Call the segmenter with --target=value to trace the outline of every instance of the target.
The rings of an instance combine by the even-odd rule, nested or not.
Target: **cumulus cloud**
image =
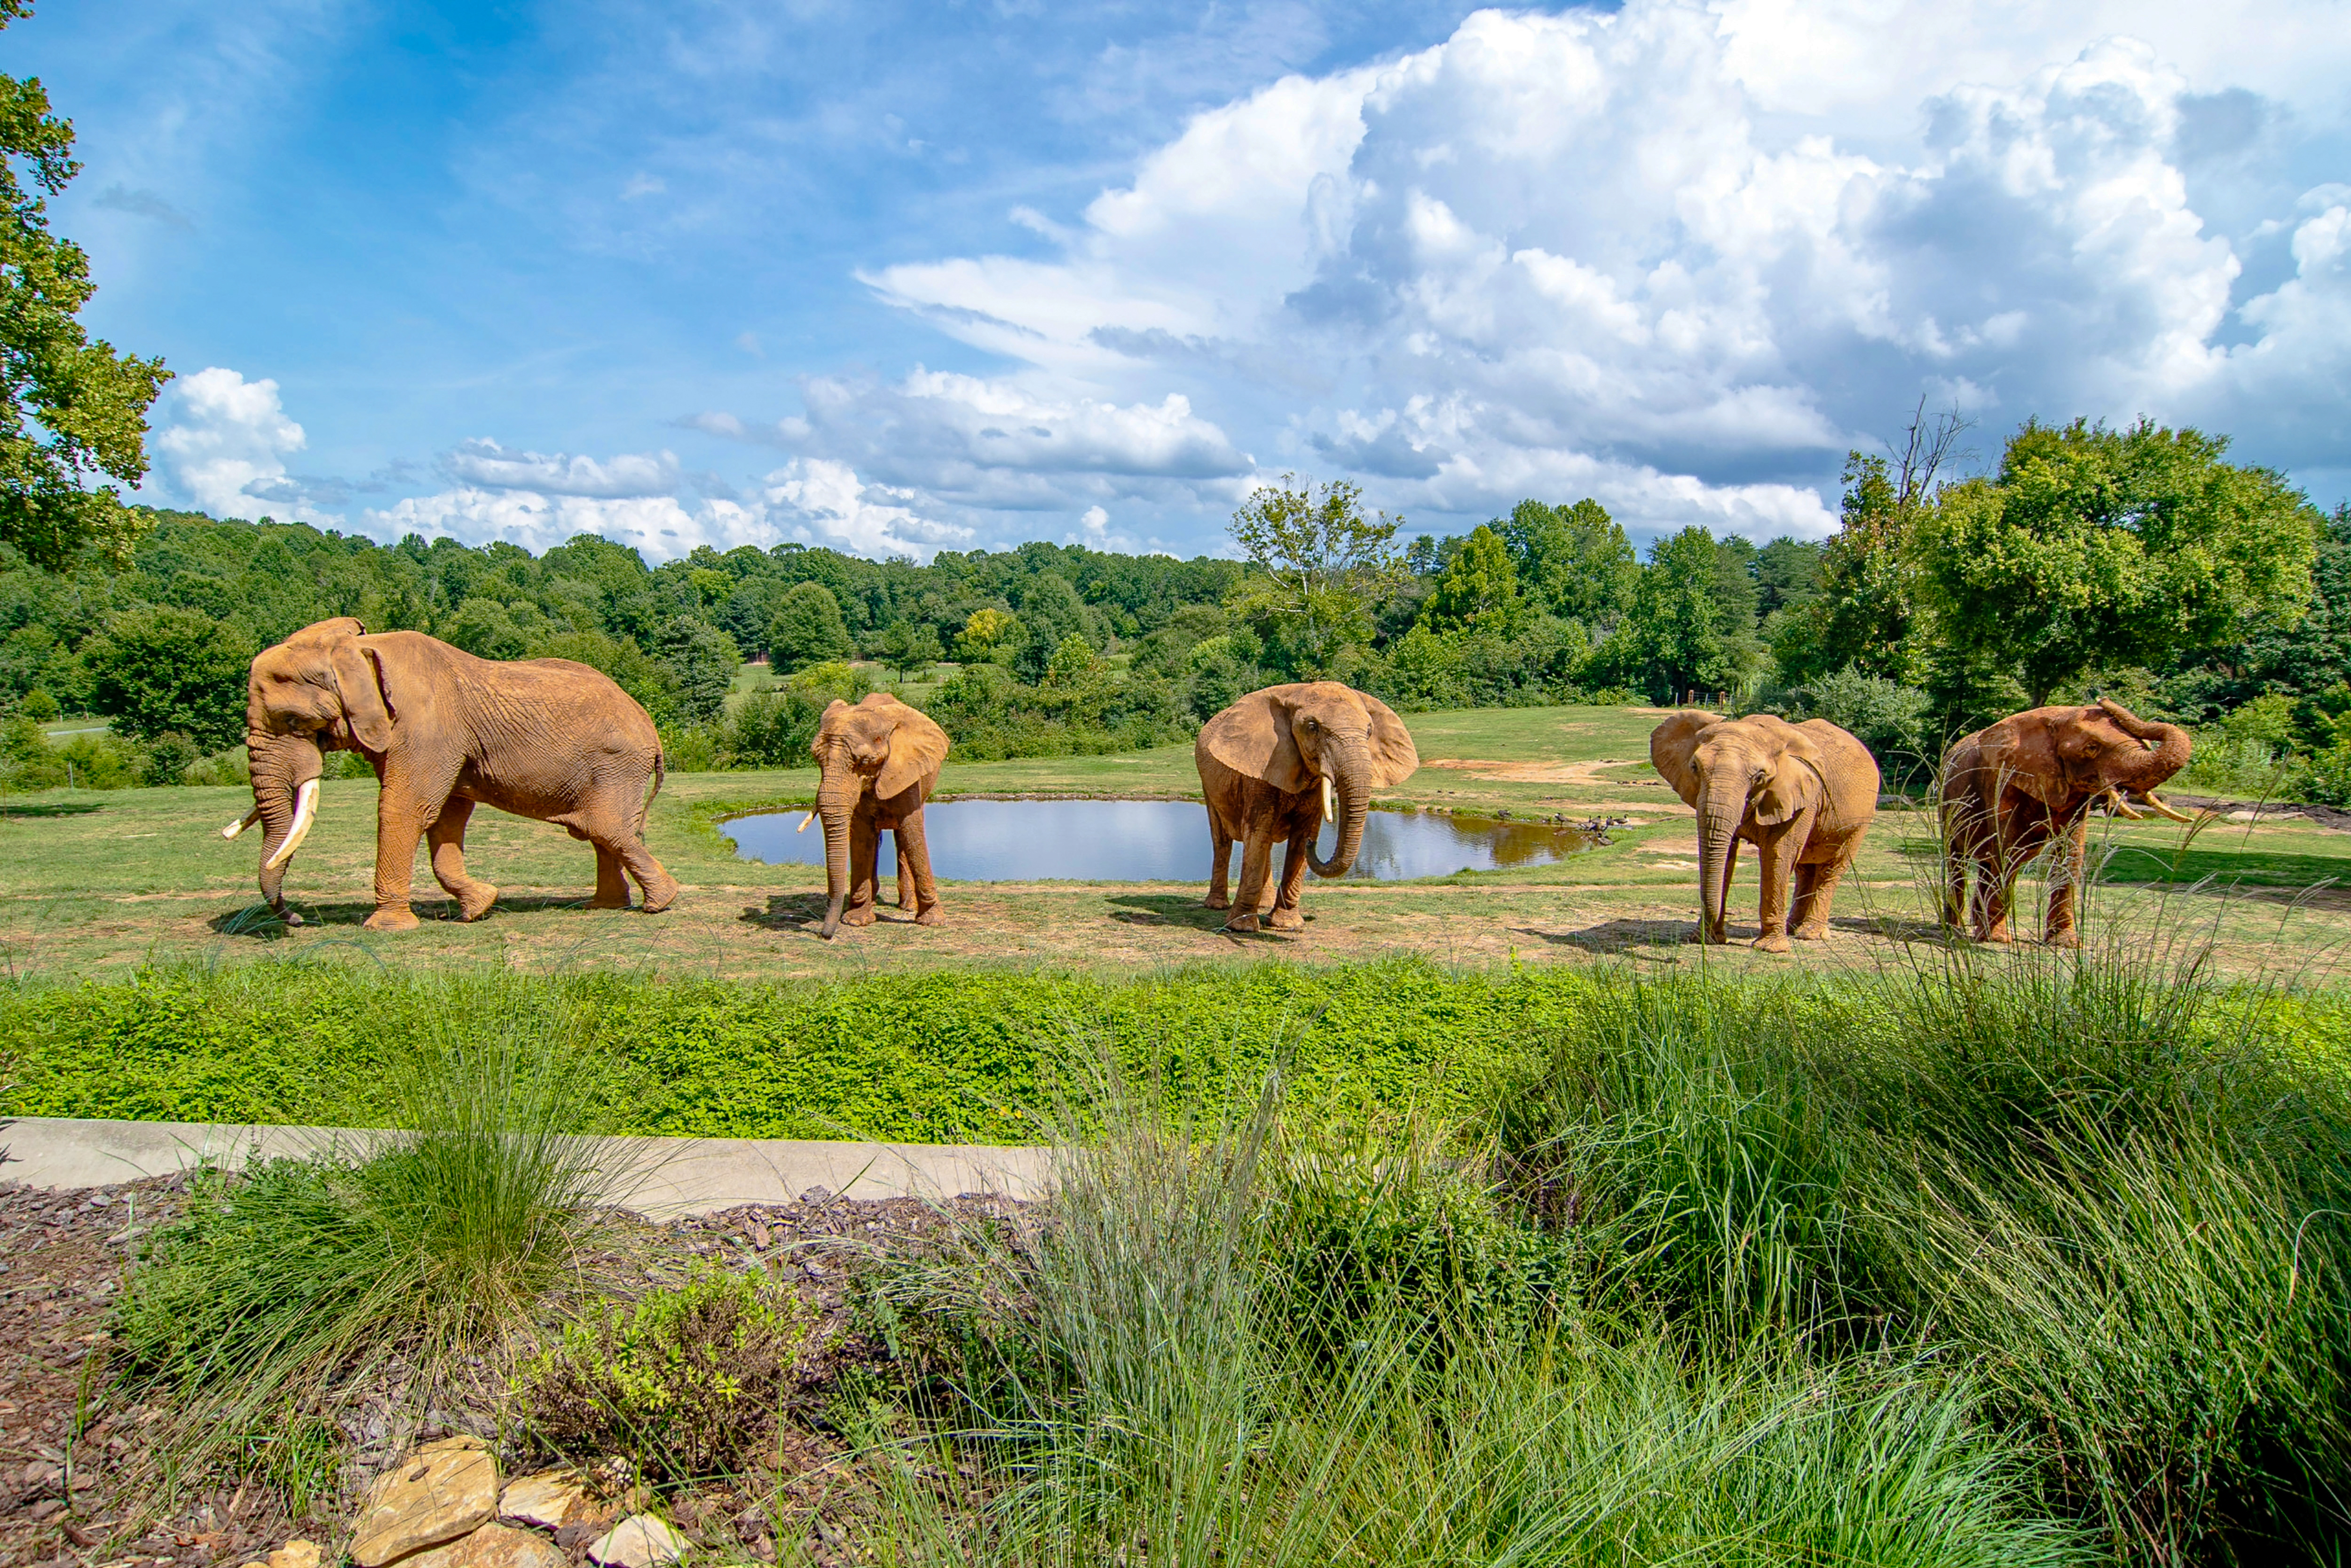
[[[679,465],[674,454],[625,455],[603,461],[583,456],[509,451],[486,437],[466,441],[443,457],[441,466],[449,476],[461,484],[484,489],[528,491],[541,495],[611,499],[658,497],[674,492],[682,483]]]
[[[306,446],[306,433],[281,409],[278,382],[266,378],[248,382],[236,370],[210,367],[171,382],[157,415],[158,431],[152,442],[160,488],[214,515],[255,518],[267,512],[308,516],[299,486],[289,480],[284,459]]]
[[[1889,438],[1921,393],[1961,403],[1996,430],[2032,414],[2197,418],[2239,433],[2239,453],[2289,467],[2351,465],[2351,423],[2338,417],[2351,337],[2351,191],[2285,191],[2286,211],[2240,213],[2344,132],[2294,110],[2340,71],[2272,59],[2268,39],[2289,37],[2339,68],[2351,47],[2325,5],[2268,0],[2243,13],[1834,0],[1632,0],[1616,13],[1473,14],[1444,43],[1385,65],[1285,81],[1197,117],[1067,229],[1030,221],[1060,251],[1043,259],[973,255],[863,273],[876,296],[1028,369],[987,383],[920,371],[898,387],[810,382],[808,415],[780,434],[809,455],[841,455],[919,494],[976,507],[1101,505],[1103,477],[1189,481],[1200,501],[1245,467],[1294,465],[1364,475],[1384,505],[1461,517],[1583,486],[1635,525],[1822,534],[1843,451]],[[1091,437],[1043,413],[1030,424],[990,402],[1102,412]],[[2275,276],[2250,288],[2244,254],[2258,241],[2281,250]],[[2215,158],[2262,178],[2206,179]]]
[[[779,535],[760,510],[727,501],[705,499],[690,507],[671,496],[617,498],[465,487],[401,499],[389,507],[367,510],[360,520],[370,533],[389,540],[413,532],[426,537],[449,536],[474,546],[500,539],[538,553],[585,532],[635,549],[655,563],[681,556],[704,544],[723,551],[745,544],[764,547],[778,541]]]
[[[872,558],[905,557],[926,561],[938,549],[971,541],[971,528],[925,517],[904,502],[913,498],[880,486],[870,486],[846,464],[820,459],[801,459],[767,476],[763,496],[769,523],[805,543],[819,544]]]

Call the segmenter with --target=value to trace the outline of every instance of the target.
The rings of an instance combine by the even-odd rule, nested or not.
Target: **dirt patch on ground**
[[[257,1558],[297,1533],[331,1548],[340,1542],[350,1504],[413,1438],[392,1437],[380,1393],[363,1393],[343,1423],[350,1444],[338,1500],[328,1517],[290,1518],[279,1493],[248,1477],[227,1472],[187,1482],[163,1518],[141,1518],[154,1496],[149,1431],[164,1413],[126,1398],[108,1368],[110,1315],[143,1235],[176,1216],[187,1199],[184,1176],[51,1193],[0,1182],[0,1565],[63,1568],[225,1568]],[[976,1195],[935,1204],[914,1199],[849,1200],[815,1187],[789,1205],[753,1206],[660,1224],[640,1220],[644,1247],[630,1253],[634,1277],[647,1283],[679,1280],[695,1265],[762,1273],[789,1288],[820,1315],[824,1375],[840,1364],[881,1354],[852,1322],[849,1289],[853,1270],[877,1258],[933,1251],[956,1226],[1020,1224],[1027,1205]],[[797,1542],[812,1563],[847,1562],[845,1524],[880,1506],[883,1491],[843,1438],[820,1423],[789,1427],[774,1475],[677,1491],[665,1498],[667,1516],[702,1546],[725,1558],[777,1560],[779,1534]],[[496,1441],[500,1435],[486,1411],[428,1415],[415,1439],[464,1431]],[[537,1467],[547,1456],[502,1451],[500,1470],[510,1477]],[[569,1530],[557,1542],[580,1564],[595,1531]]]
[[[1473,758],[1423,758],[1424,767],[1464,772],[1474,778],[1496,781],[1597,784],[1604,782],[1598,778],[1599,769],[1634,765],[1639,759],[1604,759],[1563,763],[1535,761],[1518,762]]]

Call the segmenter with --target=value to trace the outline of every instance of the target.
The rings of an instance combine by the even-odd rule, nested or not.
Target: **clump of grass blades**
[[[236,1174],[200,1174],[183,1218],[159,1232],[128,1280],[116,1326],[121,1367],[135,1390],[172,1400],[177,1414],[162,1456],[173,1469],[200,1469],[266,1437],[292,1411],[325,1415],[389,1382],[396,1420],[418,1419],[476,1357],[535,1320],[546,1300],[586,1284],[580,1273],[601,1211],[625,1191],[634,1174],[579,1127],[591,1116],[569,1087],[567,1031],[496,1015],[452,1020],[394,1078],[400,1131],[352,1138],[308,1159],[269,1159]]]
[[[1991,1414],[2034,1454],[2046,1502],[2094,1524],[2119,1555],[2165,1562],[2297,1552],[2340,1556],[2351,1540],[2351,1516],[2335,1478],[2351,1471],[2351,1122],[2341,1083],[2296,1063],[2289,1041],[2266,1036],[2260,998],[2216,987],[2193,943],[2008,955],[1926,954],[1913,970],[1849,985],[1620,979],[1513,1092],[1497,1093],[1505,1169],[1520,1191],[1580,1227],[1593,1251],[1593,1304],[1605,1313],[1657,1309],[1712,1343],[1793,1343],[1816,1360],[1894,1345],[1949,1358],[1983,1388]]]
[[[1463,1172],[1437,1138],[1398,1138],[1367,1160],[1364,1146],[1301,1145],[1274,1135],[1272,1085],[1257,1109],[1187,1128],[1112,1086],[1094,1142],[1061,1145],[1061,1184],[1031,1248],[990,1254],[991,1267],[892,1281],[900,1312],[986,1319],[984,1375],[959,1385],[935,1467],[902,1467],[884,1538],[865,1543],[885,1559],[1005,1563],[1349,1564],[1652,1562],[2055,1563],[2084,1560],[2075,1533],[2028,1516],[2017,1455],[1974,1423],[1964,1389],[1886,1359],[1822,1373],[1786,1354],[1713,1355],[1669,1332],[1597,1334],[1556,1295],[1538,1312],[1497,1312],[1462,1285],[1460,1231],[1486,1225],[1455,1206],[1456,1234],[1428,1218],[1460,1203]],[[976,1468],[982,1478],[968,1494],[919,1480]]]

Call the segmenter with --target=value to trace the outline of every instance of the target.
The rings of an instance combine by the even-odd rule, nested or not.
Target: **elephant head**
[[[2189,732],[2173,725],[2140,720],[2116,702],[2103,698],[2093,706],[2045,707],[2013,716],[1986,732],[1982,760],[1997,778],[2025,791],[2060,820],[2067,820],[2095,798],[2109,797],[2121,815],[2137,819],[2134,800],[2174,821],[2193,821],[2155,797],[2152,791],[2187,766],[2193,747]]]
[[[1308,843],[1309,864],[1317,875],[1333,879],[1350,872],[1360,847],[1372,791],[1401,782],[1420,766],[1416,747],[1401,719],[1379,700],[1333,681],[1280,685],[1247,695],[1210,720],[1200,737],[1210,755],[1226,767],[1293,795],[1322,785],[1324,820],[1340,821],[1339,840],[1329,861],[1320,857],[1318,844]]]
[[[309,831],[315,818],[324,750],[354,749],[378,758],[391,743],[392,718],[380,653],[364,641],[364,627],[354,618],[337,618],[304,628],[256,657],[249,674],[246,740],[255,807],[248,815],[223,831],[230,838],[257,821],[265,826],[259,888],[273,909],[293,925],[300,919],[284,905],[282,891],[287,865]]]
[[[1702,711],[1674,714],[1652,732],[1652,763],[1685,802],[1698,810],[1703,932],[1709,940],[1719,940],[1726,921],[1732,840],[1750,815],[1760,827],[1776,827],[1826,800],[1828,793],[1819,747],[1796,726],[1769,715],[1730,719]]]
[[[821,934],[829,939],[837,933],[848,884],[851,818],[869,791],[876,800],[889,800],[936,770],[949,747],[949,737],[932,719],[887,693],[874,693],[853,706],[838,698],[826,708],[811,747],[821,770],[815,813],[824,831],[829,903]]]

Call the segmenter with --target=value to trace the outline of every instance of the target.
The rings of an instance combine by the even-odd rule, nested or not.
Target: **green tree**
[[[904,680],[916,669],[925,669],[944,657],[944,651],[935,629],[926,622],[919,624],[902,620],[892,622],[883,632],[880,650],[883,663]]]
[[[778,674],[788,674],[821,663],[848,660],[853,652],[839,602],[826,587],[815,581],[795,583],[780,599],[767,629],[767,644],[771,665]]]
[[[1472,531],[1423,605],[1419,624],[1437,633],[1470,627],[1506,635],[1524,621],[1526,613],[1510,556],[1500,537],[1490,526],[1481,525]]]
[[[93,695],[98,711],[110,716],[117,732],[136,740],[152,741],[170,732],[185,736],[205,753],[237,744],[245,733],[246,681],[256,648],[240,627],[190,611],[152,605],[116,614],[83,651],[93,678]]]
[[[1806,604],[1818,597],[1823,546],[1784,536],[1772,540],[1757,552],[1751,569],[1758,593],[1758,613],[1766,617],[1781,610]]]
[[[1235,587],[1229,607],[1259,638],[1267,662],[1290,679],[1319,679],[1339,664],[1343,650],[1371,643],[1376,608],[1400,583],[1404,572],[1394,542],[1402,519],[1363,514],[1360,486],[1343,479],[1318,487],[1285,473],[1279,485],[1258,486],[1233,516],[1228,530],[1249,559],[1250,570]]]
[[[1040,684],[1049,687],[1064,688],[1080,685],[1096,677],[1103,669],[1102,661],[1082,637],[1073,632],[1063,638],[1048,663]]]
[[[2055,688],[2097,664],[2160,666],[2183,650],[2242,640],[2262,622],[2293,623],[2309,600],[2321,518],[2304,496],[2273,470],[2224,464],[2226,441],[2188,427],[2170,431],[2144,419],[2124,431],[2077,420],[2062,428],[2029,422],[2008,443],[1999,473],[1944,490],[1919,531],[1920,578],[1944,641],[1962,658],[1997,659],[2013,669],[2033,705],[2044,704]]]
[[[1026,640],[1026,632],[1018,618],[1007,611],[987,607],[972,612],[956,640],[956,658],[967,664],[1008,662]]]
[[[720,716],[741,664],[740,653],[731,636],[698,615],[675,618],[663,627],[655,660],[668,678],[671,721],[696,726],[712,723]]]
[[[1051,661],[1068,638],[1077,637],[1093,646],[1083,601],[1070,581],[1057,572],[1040,572],[1025,586],[1018,601],[1019,620],[1029,634],[1012,665],[1021,679],[1031,685],[1041,684]]]
[[[1695,525],[1653,546],[1650,565],[1640,574],[1632,602],[1599,658],[1608,678],[1644,689],[1656,703],[1675,702],[1692,693],[1720,691],[1735,685],[1741,674],[1735,640],[1727,632],[1716,595],[1721,581],[1721,557],[1708,530]]]
[[[1604,630],[1630,604],[1640,573],[1638,557],[1625,532],[1596,500],[1587,497],[1568,507],[1554,507],[1534,500],[1521,501],[1500,528],[1524,592],[1549,613]]]
[[[0,430],[0,538],[45,569],[58,570],[88,544],[122,559],[139,531],[139,517],[122,507],[117,488],[103,480],[134,486],[145,476],[147,413],[169,374],[161,361],[118,354],[104,340],[91,341],[78,317],[94,291],[84,251],[49,232],[45,197],[57,195],[77,172],[71,123],[53,114],[39,79],[0,77],[0,378],[6,387],[5,427]],[[0,28],[30,14],[28,0],[0,0]]]
[[[440,631],[441,639],[480,658],[507,661],[523,657],[529,642],[501,602],[475,596],[465,600]]]

